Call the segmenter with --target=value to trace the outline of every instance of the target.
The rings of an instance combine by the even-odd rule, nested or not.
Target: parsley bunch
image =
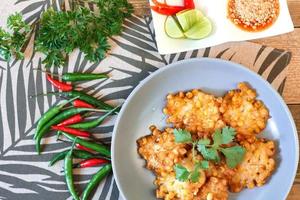
[[[43,13],[40,22],[40,27],[35,44],[36,46],[36,50],[44,53],[46,57],[43,61],[47,68],[53,66],[51,65],[60,66],[65,64],[67,57],[75,48],[79,48],[85,55],[86,59],[92,62],[97,62],[103,59],[110,47],[107,41],[108,37],[118,34],[121,32],[122,25],[124,18],[130,16],[132,12],[132,6],[125,0],[96,0],[92,1],[98,5],[99,13],[96,13],[75,3],[74,9],[70,11],[56,11],[50,9]]]
[[[24,57],[24,53],[23,55],[22,49],[27,40],[27,36],[30,32],[30,26],[24,22],[21,15],[17,13],[8,17],[7,22],[7,26],[9,30],[10,28],[10,32],[6,31],[2,28],[0,26],[0,57],[5,60],[9,61],[12,56],[14,55],[18,59],[23,59]]]
[[[195,162],[194,170],[190,172],[184,167],[178,164],[174,167],[176,175],[176,179],[182,181],[190,180],[193,182],[197,182],[199,178],[199,170],[200,168],[204,169],[208,169],[209,166],[208,161],[212,161],[218,163],[221,161],[220,154],[224,154],[228,167],[232,168],[236,167],[240,163],[241,163],[243,159],[246,152],[244,148],[238,145],[227,147],[224,146],[233,142],[235,137],[236,133],[234,129],[230,127],[223,127],[222,131],[218,130],[215,131],[212,138],[213,142],[209,139],[201,139],[197,141],[192,141],[191,133],[185,130],[179,129],[174,129],[175,143],[185,143],[192,144],[193,161]],[[205,160],[200,162],[195,160],[195,147],[199,151]]]
[[[45,11],[41,16],[35,42],[35,50],[45,54],[45,58],[43,61],[45,67],[58,66],[64,66],[69,54],[78,48],[85,54],[85,57],[88,61],[95,62],[101,61],[105,56],[110,47],[108,43],[108,38],[114,35],[120,34],[122,28],[122,24],[125,18],[130,16],[133,11],[133,6],[126,1],[128,0],[89,0],[98,7],[99,12],[89,10],[88,8],[81,6],[77,0],[72,0],[73,9],[69,11],[56,11],[51,8]],[[9,16],[8,21],[8,27],[13,30],[13,34],[9,34],[9,33],[0,28],[0,56],[7,61],[14,53],[17,59],[23,59],[23,54],[21,51],[24,44],[27,39],[27,35],[30,31],[30,26],[23,21],[20,14]]]

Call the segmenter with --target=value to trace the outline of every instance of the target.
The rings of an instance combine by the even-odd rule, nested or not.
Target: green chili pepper
[[[68,98],[70,98],[79,97],[77,98],[88,103],[92,105],[97,108],[101,109],[110,110],[114,108],[113,106],[107,104],[100,100],[81,91],[72,90],[74,91],[62,92],[50,92],[46,94],[40,94],[32,96],[30,96],[31,98],[39,96],[55,95],[59,95]]]
[[[73,152],[73,156],[76,158],[84,159],[88,159],[97,157],[97,155],[95,155],[89,152],[81,150],[74,149]],[[68,153],[70,149],[63,151],[54,155],[50,161],[49,166],[52,166],[57,162],[64,159],[67,154]]]
[[[67,126],[73,128],[78,129],[83,129],[85,130],[94,128],[100,125],[106,118],[117,110],[118,110],[120,106],[118,107],[116,107],[97,119],[91,121],[83,122],[75,124],[74,124]]]
[[[54,106],[47,111],[47,112],[43,114],[39,120],[35,131],[34,138],[36,138],[38,133],[45,124],[59,113],[63,107],[72,101],[78,98],[79,97],[75,97],[69,100],[70,101],[65,101],[64,103]]]
[[[80,144],[81,145],[91,149],[105,156],[109,157],[111,156],[111,152],[110,151],[106,146],[96,143],[92,142],[82,139],[64,132],[61,132],[61,134],[62,134],[70,140],[73,141],[77,138],[76,143]]]
[[[60,77],[63,81],[73,82],[78,81],[86,81],[100,79],[108,78],[110,77],[106,74],[102,73],[82,73],[78,72],[66,73],[62,75],[50,73],[50,72],[37,68],[32,69],[35,70],[36,70],[58,78]]]
[[[85,188],[82,194],[82,200],[87,200],[89,196],[93,190],[94,189],[98,186],[101,180],[112,170],[112,165],[110,164],[106,164],[108,165],[103,166],[92,178]]]
[[[66,73],[61,76],[62,80],[71,82],[80,81],[84,81],[100,79],[108,78],[110,77],[106,74],[100,73],[90,73],[92,74],[88,73]]]
[[[66,110],[57,115],[52,119],[45,124],[40,130],[37,134],[35,138],[36,140],[36,150],[40,155],[40,143],[42,138],[51,128],[51,126],[55,125],[68,118],[72,116],[83,112],[90,111],[103,111],[101,110],[94,109],[88,108],[73,108]]]
[[[98,154],[93,154],[89,152],[82,150],[74,149],[73,152],[73,156],[76,158],[84,159],[97,158],[101,158],[105,159],[110,160],[110,158],[102,156]],[[64,159],[66,155],[69,151],[70,150],[65,150],[65,151],[55,154],[52,158],[49,163],[49,166],[52,166],[57,162]]]
[[[75,200],[80,200],[80,199],[76,191],[73,179],[73,150],[76,139],[75,140],[71,149],[66,155],[64,162],[64,167],[65,177],[68,189],[72,196]]]

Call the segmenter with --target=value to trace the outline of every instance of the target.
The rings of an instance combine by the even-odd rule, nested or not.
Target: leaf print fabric
[[[57,103],[60,99],[54,96],[48,96],[36,98],[29,98],[30,95],[54,91],[53,87],[46,81],[45,75],[32,69],[44,67],[40,64],[44,56],[29,49],[33,46],[29,43],[27,47],[29,53],[24,61],[13,60],[8,63],[0,59],[0,199],[29,200],[41,199],[45,200],[62,199],[70,199],[63,173],[61,173],[62,163],[59,163],[52,167],[48,167],[48,162],[54,154],[66,149],[68,145],[61,142],[56,142],[56,136],[50,132],[43,141],[43,154],[39,156],[35,152],[33,136],[34,128],[40,116],[51,106]],[[70,55],[68,65],[62,68],[51,68],[52,72],[57,73],[74,72],[108,72],[112,78],[108,80],[98,80],[80,84],[85,91],[113,105],[118,105],[123,102],[134,88],[151,73],[166,65],[180,60],[197,57],[210,57],[228,60],[244,65],[256,72],[272,84],[275,89],[282,93],[286,78],[287,66],[290,61],[291,53],[286,51],[247,42],[229,43],[209,48],[168,55],[159,55],[157,51],[151,17],[143,17],[133,16],[123,24],[124,29],[121,35],[110,40],[112,47],[109,57],[98,63],[89,63],[81,52],[77,51]],[[43,11],[51,6],[59,10],[63,0],[4,0],[0,9],[6,16],[17,11],[21,12],[25,17],[26,21],[31,23],[35,22]],[[117,188],[113,175],[110,175],[100,184],[94,194],[93,199],[109,199],[113,200],[122,199]],[[112,117],[103,124],[93,130],[95,136],[106,143],[110,144],[115,117]],[[88,169],[83,172],[75,170],[76,187],[81,191],[96,169]],[[0,26],[4,25],[6,19],[0,19]]]

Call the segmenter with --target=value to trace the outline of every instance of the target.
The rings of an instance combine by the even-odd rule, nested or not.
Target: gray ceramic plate
[[[198,88],[216,95],[223,95],[225,91],[235,88],[239,82],[247,81],[257,91],[259,99],[263,100],[270,111],[271,119],[269,119],[267,127],[264,131],[263,136],[270,139],[276,140],[278,145],[277,160],[277,169],[267,184],[262,187],[244,191],[238,194],[230,195],[230,199],[249,200],[249,199],[262,200],[272,199],[281,200],[285,199],[292,185],[296,173],[299,154],[297,133],[294,122],[286,105],[278,93],[264,80],[259,76],[246,68],[237,64],[223,60],[203,58],[204,59],[193,59],[177,62],[163,68],[152,74],[139,84],[131,94],[123,106],[116,123],[114,130],[112,142],[112,162],[117,184],[123,196],[128,200],[149,200],[156,199],[154,192],[155,188],[153,184],[154,176],[152,173],[144,168],[145,161],[138,156],[137,151],[136,140],[142,136],[149,134],[149,126],[154,124],[161,128],[165,126],[165,117],[162,112],[165,101],[165,97],[168,93],[173,92]]]

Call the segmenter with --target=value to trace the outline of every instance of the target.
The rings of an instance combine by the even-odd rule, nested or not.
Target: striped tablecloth
[[[62,163],[59,163],[52,167],[48,167],[48,161],[56,153],[66,149],[67,145],[61,142],[57,142],[54,134],[50,134],[42,143],[47,144],[43,150],[43,154],[38,156],[35,150],[32,137],[35,125],[40,116],[51,106],[61,99],[51,96],[29,99],[29,95],[54,91],[53,87],[47,82],[45,76],[40,72],[34,71],[33,68],[40,68],[43,55],[33,52],[32,43],[29,43],[26,49],[26,59],[21,61],[13,60],[8,63],[0,59],[0,199],[27,200],[36,200],[71,199],[66,187],[63,173],[61,173]],[[123,102],[134,88],[140,81],[159,68],[179,60],[197,57],[211,57],[229,60],[243,65],[258,73],[269,82],[282,94],[286,78],[287,66],[291,58],[291,53],[286,51],[248,42],[230,43],[204,49],[168,55],[159,55],[157,51],[151,17],[143,17],[133,16],[124,23],[124,29],[122,35],[111,39],[112,49],[108,57],[99,63],[89,63],[78,50],[70,56],[68,65],[59,69],[54,67],[52,72],[108,72],[112,78],[104,81],[93,81],[79,85],[86,90],[85,91],[113,105],[117,105]],[[0,11],[1,15],[0,26],[5,26],[7,15],[20,11],[25,17],[26,21],[31,22],[37,20],[42,12],[52,5],[56,10],[63,0],[1,0]],[[117,188],[113,175],[110,175],[100,184],[92,199],[109,199],[113,200],[122,199]],[[94,135],[106,143],[110,143],[115,117],[108,120],[101,126],[93,130]],[[76,185],[81,191],[91,176],[98,169],[89,169],[85,170],[75,170]]]

